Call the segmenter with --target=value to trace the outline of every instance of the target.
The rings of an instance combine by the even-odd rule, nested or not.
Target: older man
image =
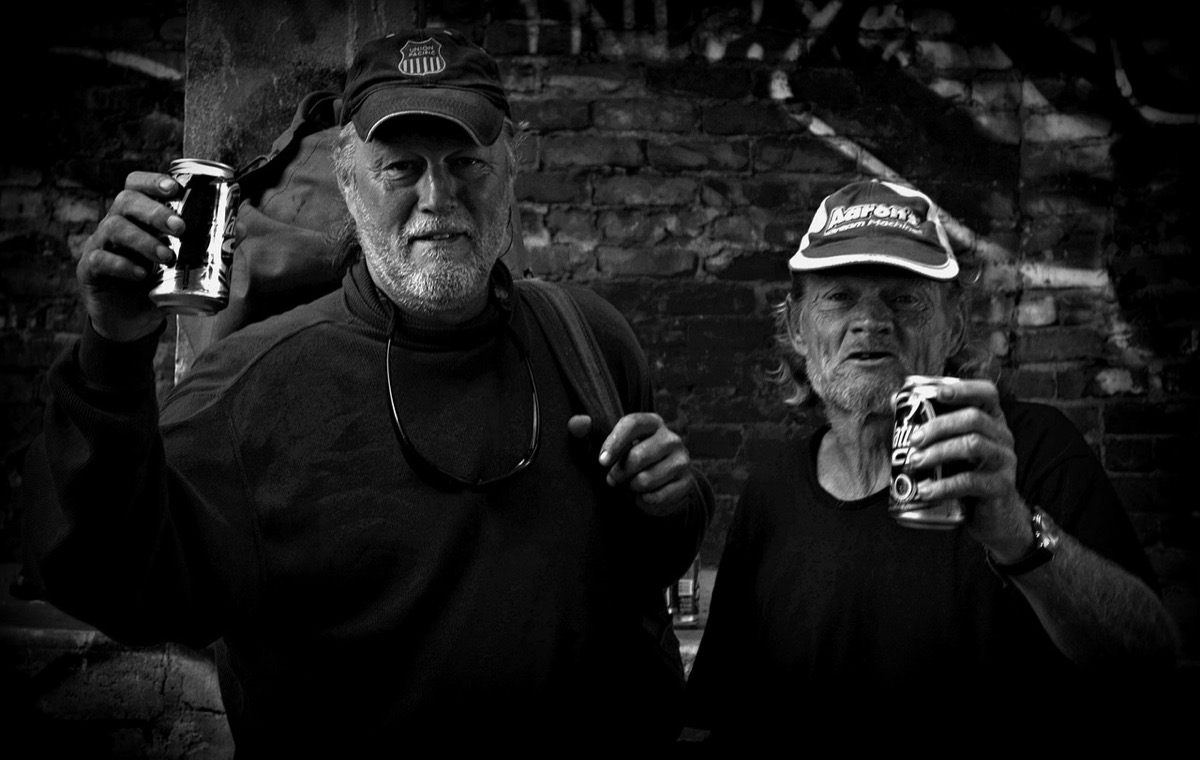
[[[719,567],[710,617],[689,681],[692,723],[712,730],[712,741],[743,742],[835,736],[845,744],[914,742],[970,730],[1031,738],[1071,719],[1094,692],[1110,697],[1133,676],[1165,672],[1176,654],[1175,630],[1155,592],[1156,580],[1102,468],[1073,426],[1053,408],[1003,398],[991,381],[976,378],[980,358],[964,340],[967,324],[956,259],[932,200],[912,188],[880,180],[852,183],[824,199],[790,264],[792,291],[777,311],[784,362],[780,374],[791,403],[816,402],[828,421],[811,436],[791,441],[757,463],[740,499]],[[914,433],[908,467],[921,471],[954,464],[961,473],[921,483],[917,503],[957,502],[966,508],[961,528],[930,530],[889,509],[894,417],[890,399],[909,375],[961,376],[936,392],[944,411]]]
[[[413,742],[520,746],[637,745],[674,741],[680,725],[682,674],[671,676],[671,629],[649,625],[662,610],[662,590],[689,565],[706,527],[712,494],[693,470],[683,441],[654,413],[646,360],[622,316],[588,290],[572,288],[616,380],[626,417],[597,435],[522,296],[499,259],[510,243],[515,163],[510,111],[495,62],[483,50],[451,30],[415,30],[364,45],[348,74],[336,169],[363,251],[339,291],[212,344],[158,410],[151,362],[165,317],[147,298],[147,273],[172,257],[159,235],[180,232],[183,223],[164,202],[180,190],[168,175],[134,172],[86,247],[77,272],[88,321],[81,339],[52,367],[44,436],[32,449],[28,467],[26,544],[50,600],[124,642],[216,643],[221,687],[239,757],[360,757],[371,751],[411,748]]]

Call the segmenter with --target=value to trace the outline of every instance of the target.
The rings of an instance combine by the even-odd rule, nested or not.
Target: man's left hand
[[[663,516],[673,514],[684,508],[695,485],[689,454],[680,436],[669,429],[658,414],[641,412],[625,415],[617,423],[601,445],[598,459],[600,466],[608,468],[606,480],[609,486],[626,486],[634,493],[638,506],[649,514]],[[568,423],[573,436],[586,435],[592,421],[587,416],[575,416]]]

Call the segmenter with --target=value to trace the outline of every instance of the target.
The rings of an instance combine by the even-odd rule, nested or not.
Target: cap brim
[[[477,144],[485,146],[493,144],[502,132],[505,114],[485,97],[476,93],[454,88],[420,88],[409,86],[392,86],[379,88],[369,93],[351,118],[360,137],[365,141],[372,139],[380,126],[390,120],[405,116],[429,116],[446,119],[463,128]]]
[[[898,267],[935,280],[953,280],[960,270],[956,260],[942,250],[918,243],[892,238],[880,239],[880,248],[887,247],[887,252],[863,249],[869,245],[869,239],[860,238],[835,242],[798,252],[789,259],[789,269],[793,272],[807,272],[854,265],[872,264]]]

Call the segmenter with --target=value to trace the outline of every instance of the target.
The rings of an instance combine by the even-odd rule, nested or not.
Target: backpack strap
[[[527,278],[515,281],[514,285],[520,291],[546,336],[558,362],[593,420],[593,431],[609,431],[624,414],[614,379],[597,341],[578,304],[563,288],[542,280]]]
[[[602,354],[597,340],[578,304],[564,289],[552,283],[533,278],[525,278],[514,282],[546,336],[558,362],[593,420],[592,434],[606,435],[623,415],[622,406],[612,374]],[[650,590],[648,596],[642,600],[642,627],[648,644],[642,650],[652,663],[648,672],[659,674],[658,686],[677,696],[683,695],[686,679],[680,646],[663,590]],[[676,716],[681,725],[682,716]]]
[[[300,140],[309,135],[340,124],[341,106],[341,96],[329,90],[319,90],[307,93],[299,103],[289,127],[274,140],[268,152],[252,159],[237,171],[237,181],[244,186],[243,192],[256,189],[265,181],[259,178],[265,173],[268,177],[283,170],[275,167],[289,160]],[[275,171],[267,171],[269,165]]]

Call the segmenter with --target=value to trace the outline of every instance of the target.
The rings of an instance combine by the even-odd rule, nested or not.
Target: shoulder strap
[[[554,351],[556,358],[599,429],[609,431],[623,415],[622,406],[611,371],[601,352],[599,345],[578,304],[563,288],[545,281],[527,278],[515,281],[515,285],[521,292]]]
[[[612,374],[602,354],[598,343],[579,305],[564,289],[552,283],[527,277],[514,282],[547,338],[559,363],[593,419],[593,431],[602,430],[605,436],[622,416],[622,406]],[[680,646],[663,592],[652,589],[643,602],[642,625],[647,645],[643,651],[652,652],[654,667],[646,672],[659,672],[665,680],[655,682],[674,696],[682,695],[686,679]]]

